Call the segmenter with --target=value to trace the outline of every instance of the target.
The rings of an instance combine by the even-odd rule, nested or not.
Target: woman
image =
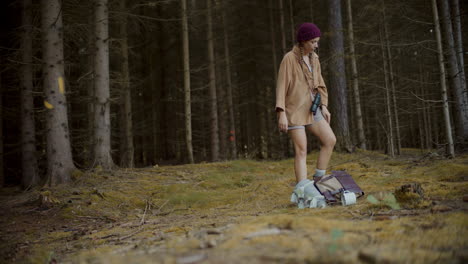
[[[314,23],[304,23],[298,28],[296,37],[297,41],[292,50],[285,55],[280,66],[276,90],[276,108],[279,131],[288,132],[294,144],[295,154],[294,166],[297,184],[290,200],[297,203],[299,207],[308,206],[312,197],[317,196],[317,191],[313,184],[324,176],[336,142],[336,138],[329,124],[331,117],[328,107],[328,93],[322,77],[318,56],[314,51],[318,46],[321,34],[320,30]],[[306,164],[307,144],[306,129],[320,139],[321,147],[312,181],[307,179],[307,168]],[[320,99],[315,114],[311,112],[311,107],[315,99]]]

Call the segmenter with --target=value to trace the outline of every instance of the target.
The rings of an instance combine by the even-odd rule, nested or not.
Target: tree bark
[[[383,33],[381,28],[380,33],[381,47],[382,51],[383,65],[383,70],[385,81],[385,92],[386,90],[385,98],[386,102],[385,106],[387,119],[387,125],[388,125],[386,133],[387,139],[387,153],[392,157],[396,156],[395,155],[394,143],[393,128],[392,116],[391,105],[391,101],[390,87],[388,73],[387,64],[388,66],[388,60],[387,55],[385,51],[385,47],[384,40],[382,35]],[[384,21],[381,23],[385,23]]]
[[[47,181],[49,185],[55,185],[69,182],[71,178],[71,173],[75,168],[72,158],[67,112],[67,105],[65,93],[63,45],[63,36],[62,15],[60,1],[56,0],[42,0],[41,4],[43,45],[43,72],[44,76],[43,80],[43,84],[45,96],[45,106],[48,108],[46,114],[47,154]]]
[[[285,21],[284,9],[283,4],[283,0],[279,0],[280,14],[280,25],[281,37],[282,53],[284,54],[287,52],[286,47],[286,43],[285,28],[285,24],[284,19]]]
[[[4,169],[4,150],[3,125],[3,91],[1,88],[2,80],[1,76],[2,74],[0,71],[0,188],[4,186],[5,182]]]
[[[459,0],[452,0],[451,3],[452,3],[451,8],[452,12],[453,24],[454,33],[455,47],[459,76],[461,80],[461,87],[465,92],[465,96],[468,96],[466,93],[467,89],[467,85],[464,65],[463,48],[463,41],[461,23],[461,17],[459,5]]]
[[[231,58],[229,46],[229,39],[227,17],[225,12],[225,8],[222,8],[222,20],[224,32],[224,51],[226,67],[225,66],[226,72],[226,97],[228,106],[229,130],[230,155],[230,159],[237,159],[237,139],[235,121],[234,113],[233,96],[232,90],[231,67]]]
[[[392,60],[393,60],[389,41],[387,25],[384,0],[382,1],[383,19],[384,33],[386,45],[387,59],[388,62],[389,78],[391,88],[392,108],[393,112],[393,116],[395,135],[396,145],[395,143],[396,149],[396,154],[399,155],[401,154],[401,142],[399,124],[398,112],[397,108],[396,99],[396,93],[394,73]]]
[[[313,1],[308,1],[310,4],[310,21],[314,21],[315,16],[314,15],[314,5]]]
[[[333,55],[330,60],[329,67],[331,69],[329,72],[329,93],[334,96],[330,96],[330,107],[332,111],[332,123],[337,140],[336,149],[340,151],[345,151],[352,152],[351,140],[350,139],[348,115],[347,98],[346,77],[344,57],[343,31],[341,11],[341,4],[340,0],[330,0],[328,9],[329,25],[330,38],[329,39],[330,51]]]
[[[468,140],[468,99],[465,87],[463,87],[464,81],[462,80],[462,76],[459,65],[459,58],[458,60],[456,45],[454,39],[454,35],[458,35],[458,32],[453,32],[448,0],[438,1],[440,2],[442,31],[444,36],[446,51],[446,56],[448,64],[448,77],[455,96],[455,105],[457,110],[455,116],[456,123],[455,127],[456,129],[457,141],[461,141]]]
[[[425,100],[419,100],[419,102],[418,102],[420,110],[418,110],[418,119],[422,119],[421,120],[422,123],[421,128],[423,132],[423,136],[421,138],[421,142],[423,142],[424,148],[425,149],[430,149],[429,138],[428,116],[427,113],[426,108],[425,95],[424,88],[425,90],[424,81],[424,74],[422,70],[422,66],[420,63],[419,67],[420,71],[420,84],[419,88],[420,89],[415,92],[420,95],[420,97],[424,99]]]
[[[189,37],[189,32],[187,20],[187,5],[186,0],[181,0],[182,8],[182,37],[183,43],[182,47],[183,51],[184,82],[184,94],[185,116],[185,138],[187,150],[187,157],[189,163],[194,163],[193,151],[192,140],[192,131],[191,104],[191,97],[190,74]]]
[[[121,66],[122,82],[121,95],[120,99],[122,108],[120,110],[123,114],[121,115],[123,124],[121,127],[123,131],[121,141],[121,167],[132,168],[134,167],[134,152],[133,135],[131,94],[129,64],[128,45],[127,20],[127,17],[125,13],[126,9],[126,0],[120,0],[120,7],[123,13],[122,16],[122,20],[120,24],[121,40],[121,52],[122,62]]]
[[[450,116],[448,100],[447,91],[445,80],[446,76],[445,75],[445,70],[443,54],[442,43],[437,5],[436,0],[432,0],[433,17],[434,21],[437,46],[440,77],[441,92],[442,94],[443,109],[445,124],[447,147],[447,155],[451,157],[455,157],[454,146],[452,134],[452,129],[450,120]]]
[[[94,158],[94,89],[94,68],[95,46],[95,33],[93,29],[94,25],[94,12],[91,7],[91,9],[89,12],[88,22],[90,28],[88,38],[88,47],[89,51],[87,61],[87,67],[91,77],[89,79],[86,84],[87,90],[87,98],[86,102],[87,104],[87,114],[88,118],[87,125],[87,151],[86,149],[87,156],[86,160],[87,164],[92,165]]]
[[[291,32],[291,43],[294,44],[295,42],[295,29],[293,9],[293,5],[292,0],[289,0],[289,9],[290,13],[289,18],[290,16]]]
[[[215,66],[214,43],[212,28],[212,5],[211,0],[207,0],[207,24],[208,28],[207,33],[208,50],[209,76],[209,83],[210,105],[210,129],[211,151],[211,160],[215,161],[219,160],[219,138],[217,106],[216,81]]]
[[[276,47],[274,26],[275,24],[273,18],[274,17],[273,13],[273,9],[274,5],[273,4],[273,0],[269,0],[269,20],[270,38],[270,42],[272,50],[272,54],[273,72],[275,77],[274,82],[274,84],[276,84],[278,72],[277,58]]]
[[[108,17],[108,0],[95,0],[95,36],[96,40],[95,44],[96,54],[94,59],[95,71],[95,90],[94,141],[94,152],[95,166],[101,166],[105,169],[108,170],[112,169],[114,165],[111,154],[111,145],[110,136],[111,132],[110,115],[110,98],[109,75],[109,50]]]
[[[38,171],[36,152],[35,127],[34,118],[33,93],[32,46],[33,35],[32,20],[32,0],[23,0],[23,9],[22,24],[23,28],[22,41],[22,60],[21,83],[21,116],[22,127],[21,132],[22,154],[22,184],[25,189],[38,185],[40,179]]]
[[[353,26],[352,15],[351,0],[347,0],[347,6],[348,20],[349,18],[348,25],[348,35],[350,43],[350,54],[352,70],[352,74],[353,90],[355,102],[356,119],[358,139],[358,146],[362,149],[367,149],[366,144],[366,140],[364,130],[363,119],[361,107],[359,88],[359,83],[355,52]]]

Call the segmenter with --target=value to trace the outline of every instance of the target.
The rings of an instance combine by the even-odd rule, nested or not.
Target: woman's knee
[[[323,147],[334,148],[334,147],[336,144],[336,137],[335,135],[331,135],[327,137],[326,137],[324,141],[322,143]]]
[[[296,146],[295,149],[295,156],[298,158],[305,158],[307,155],[307,145],[303,146]]]

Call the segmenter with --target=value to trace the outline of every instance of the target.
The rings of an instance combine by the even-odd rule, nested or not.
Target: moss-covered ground
[[[5,263],[468,263],[468,155],[447,159],[432,155],[423,155],[417,150],[405,149],[402,156],[393,159],[376,152],[360,151],[350,154],[334,153],[329,170],[347,170],[366,193],[355,205],[345,207],[340,205],[330,206],[324,209],[298,209],[288,201],[294,184],[293,160],[271,161],[238,160],[227,162],[114,170],[110,172],[97,170],[73,175],[73,184],[22,192],[16,189],[2,189],[0,199],[0,262]],[[399,196],[397,190],[406,183],[421,187],[422,192]],[[308,158],[309,171],[313,170],[318,152],[312,152]],[[398,209],[386,202],[385,197],[397,197]]]

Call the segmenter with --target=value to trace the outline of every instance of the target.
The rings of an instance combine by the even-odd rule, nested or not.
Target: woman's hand
[[[331,115],[326,106],[324,105],[322,105],[321,110],[325,120],[330,124],[331,119]]]
[[[281,112],[278,112],[278,127],[281,132],[287,132],[288,128],[288,121],[286,115],[287,114],[283,111],[279,111]]]

